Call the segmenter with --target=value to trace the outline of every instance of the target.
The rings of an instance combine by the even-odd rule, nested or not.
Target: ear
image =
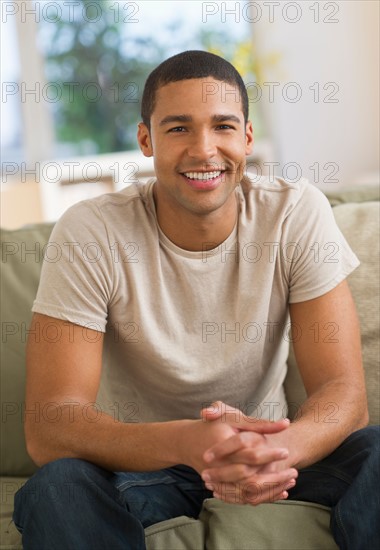
[[[246,123],[246,145],[245,154],[249,156],[252,152],[253,145],[254,141],[254,133],[252,124],[251,120]]]
[[[150,133],[148,127],[142,122],[138,124],[137,139],[141,150],[144,156],[149,157],[153,157],[153,149],[151,141]]]

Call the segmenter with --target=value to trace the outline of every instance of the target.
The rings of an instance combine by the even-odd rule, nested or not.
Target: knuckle
[[[237,474],[241,477],[247,477],[248,473],[249,475],[250,470],[249,466],[245,465],[246,464],[242,464],[237,466]]]
[[[250,449],[249,456],[250,460],[254,463],[257,463],[259,461],[259,457],[260,455],[257,450],[253,449]]]
[[[248,432],[240,432],[237,436],[242,447],[247,448],[250,446],[251,440],[250,433]]]

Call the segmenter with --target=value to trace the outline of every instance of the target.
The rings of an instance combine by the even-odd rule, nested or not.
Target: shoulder
[[[268,228],[272,226],[281,227],[286,224],[301,226],[308,226],[316,220],[332,218],[332,210],[327,198],[322,191],[309,182],[306,178],[302,178],[295,182],[278,177],[256,177],[252,178],[245,176],[238,187],[238,192],[240,203],[240,211],[242,219],[252,223],[259,222]]]
[[[93,198],[81,201],[68,208],[57,223],[58,226],[91,226],[92,228],[102,226],[125,224],[138,213],[151,211],[149,188],[155,181],[150,179],[147,183],[134,183],[123,189],[117,192],[106,193]]]
[[[297,208],[314,208],[317,206],[329,206],[328,200],[321,190],[312,184],[305,178],[301,178],[296,181],[290,181],[277,176],[273,177],[266,176],[256,177],[252,177],[244,176],[240,185],[240,192],[245,201],[249,202],[253,202],[257,205],[261,205],[270,209],[276,209],[280,208],[288,213]]]

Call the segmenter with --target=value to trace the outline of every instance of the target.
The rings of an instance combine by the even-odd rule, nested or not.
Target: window
[[[6,57],[2,78],[14,91],[2,99],[5,127],[2,156],[2,182],[36,182],[39,186],[44,220],[55,220],[70,204],[112,189],[119,189],[139,178],[153,175],[153,162],[137,152],[136,127],[140,119],[140,100],[145,80],[149,72],[164,59],[186,49],[203,49],[222,55],[236,65],[248,85],[256,78],[251,39],[252,28],[247,17],[225,15],[250,2],[153,1],[101,0],[22,0],[17,1],[4,0],[2,4],[2,38],[7,45],[1,50]],[[268,156],[266,143],[260,150],[260,144],[256,141],[255,154],[260,160]],[[256,139],[260,137],[257,113],[254,112]],[[257,109],[257,104],[251,102],[250,106]],[[19,45],[19,64],[16,37]]]
[[[237,65],[248,81],[252,81],[251,28],[247,21],[214,13],[217,2],[181,1],[154,1],[70,0],[63,2],[49,0],[23,0],[17,2],[3,2],[2,23],[2,61],[3,98],[2,105],[4,116],[3,160],[21,161],[23,155],[33,162],[49,158],[67,158],[136,149],[136,125],[140,119],[140,100],[145,79],[148,73],[165,58],[186,49],[204,49],[223,55]],[[22,152],[21,139],[26,132],[26,151]],[[54,132],[53,143],[44,142],[43,136],[50,136]],[[24,127],[29,119],[33,134],[28,137],[28,129]],[[21,66],[18,57],[16,29],[21,52]],[[43,143],[36,143],[36,129],[42,137]],[[222,2],[227,8],[235,6],[236,2]],[[20,105],[25,111],[22,119]]]
[[[214,23],[205,11],[203,2],[195,1],[167,2],[147,1],[141,2],[119,1],[108,1],[87,2],[83,0],[74,3],[64,2],[57,18],[58,10],[48,9],[39,24],[38,42],[45,60],[45,75],[48,83],[45,100],[49,103],[54,120],[56,143],[55,156],[59,157],[114,152],[136,149],[136,126],[140,119],[140,99],[147,74],[164,59],[186,49],[204,49],[233,58],[240,64],[246,74],[249,70],[247,60],[250,43],[250,27],[246,21],[223,21],[220,16]]]
[[[1,156],[3,161],[19,163],[24,159],[25,155],[23,137],[21,96],[18,92],[20,88],[21,70],[17,37],[16,20],[12,18],[7,25],[2,25],[1,34],[1,85],[2,89],[1,112],[1,145],[2,149]]]

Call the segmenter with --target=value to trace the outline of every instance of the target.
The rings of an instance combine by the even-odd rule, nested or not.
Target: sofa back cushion
[[[380,325],[379,318],[379,245],[379,202],[369,202],[341,204],[333,208],[336,221],[351,247],[359,258],[361,264],[347,279],[355,301],[360,321],[362,346],[370,419],[370,424],[379,424],[380,413],[379,358],[380,353],[379,334]],[[306,394],[297,367],[293,351],[292,349],[288,361],[288,373],[285,383],[286,396],[289,406],[289,416],[295,416],[298,406],[304,401]]]
[[[1,229],[2,266],[1,285],[1,318],[2,336],[0,382],[2,410],[1,427],[1,452],[0,457],[1,475],[16,476],[29,476],[37,469],[26,452],[24,433],[25,385],[25,345],[29,326],[32,314],[31,309],[37,290],[44,248],[49,238],[53,224],[39,224],[33,226],[11,231]],[[44,413],[37,407],[35,411],[28,414],[40,415]]]

